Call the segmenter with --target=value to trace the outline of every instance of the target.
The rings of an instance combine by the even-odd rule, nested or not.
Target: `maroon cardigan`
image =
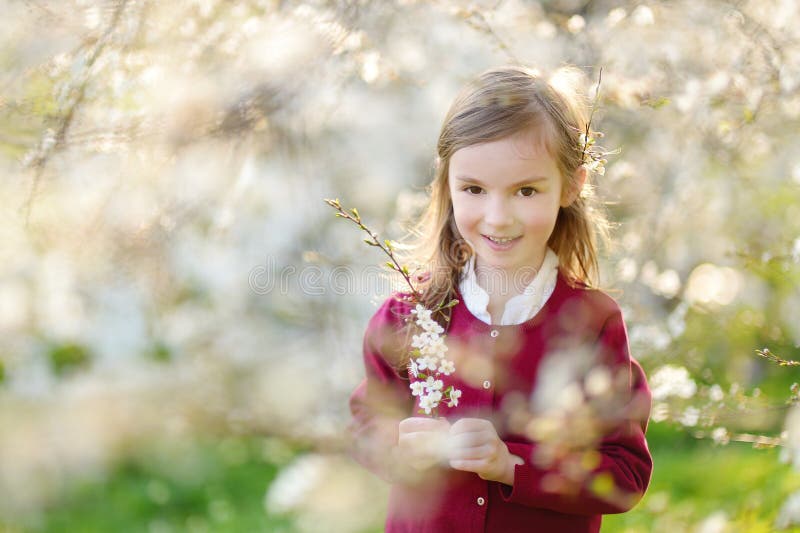
[[[395,368],[405,355],[405,336],[400,330],[411,307],[391,296],[370,320],[363,340],[366,377],[351,395],[353,457],[366,467],[392,484],[386,526],[386,532],[442,533],[551,531],[560,533],[599,532],[602,514],[626,512],[641,499],[649,483],[653,464],[645,438],[651,397],[642,368],[629,354],[626,330],[618,304],[603,292],[570,286],[560,273],[554,292],[536,316],[517,326],[488,325],[475,318],[462,303],[454,307],[447,335],[448,354],[456,363],[456,374],[444,378],[446,387],[451,384],[463,391],[458,406],[449,409],[443,401],[438,412],[452,422],[464,416],[490,419],[512,454],[522,457],[524,464],[515,466],[513,487],[445,466],[435,467],[423,483],[402,475],[410,470],[395,459],[399,420],[418,415],[410,392],[408,372]],[[595,451],[577,457],[591,457],[582,477],[569,477],[560,461],[543,463],[536,452],[544,446],[528,437],[523,427],[533,412],[519,420],[519,413],[526,411],[544,356],[580,349],[592,354],[593,365],[602,365],[616,376],[612,390],[616,401],[612,421],[602,425],[604,431],[588,445]]]

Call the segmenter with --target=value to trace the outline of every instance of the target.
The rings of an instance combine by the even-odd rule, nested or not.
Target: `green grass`
[[[654,474],[647,494],[634,510],[622,515],[611,515],[604,518],[603,533],[629,532],[687,531],[715,513],[724,513],[731,531],[745,531],[749,533],[772,532],[774,520],[785,498],[793,492],[800,489],[800,474],[779,461],[779,449],[755,449],[750,445],[739,443],[717,446],[707,441],[694,441],[683,435],[671,435],[662,428],[654,428],[656,435],[650,438],[651,449],[654,459]]]
[[[270,482],[294,452],[272,439],[227,439],[171,446],[154,446],[119,465],[104,479],[96,479],[73,486],[61,500],[39,514],[39,522],[0,523],[0,530],[53,532],[146,531],[212,531],[225,532],[294,530],[288,518],[267,516],[263,504],[264,494]],[[771,532],[775,517],[786,496],[800,488],[800,474],[778,461],[778,449],[757,450],[742,444],[718,446],[654,425],[650,440],[655,466],[653,480],[645,499],[632,512],[604,517],[603,533],[628,532],[693,531],[699,523],[714,513],[724,512],[731,531]]]
[[[124,532],[215,531],[221,532],[266,531],[290,527],[285,519],[267,517],[263,505],[265,490],[278,471],[278,466],[267,459],[269,453],[263,439],[228,439],[218,441],[154,447],[119,465],[108,478],[86,481],[71,488],[63,499],[39,515],[38,522],[29,520],[22,524],[7,524],[11,530],[57,532]],[[5,530],[0,522],[0,531]]]

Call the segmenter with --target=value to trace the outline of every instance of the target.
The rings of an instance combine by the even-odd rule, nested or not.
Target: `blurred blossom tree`
[[[0,197],[0,422],[0,516],[19,516],[38,509],[74,477],[104,468],[148,438],[181,439],[198,432],[272,435],[316,446],[341,446],[347,395],[360,378],[360,334],[373,304],[389,291],[351,229],[331,222],[322,197],[344,197],[394,239],[401,236],[399,221],[414,215],[431,172],[437,131],[450,100],[464,80],[497,63],[522,62],[547,70],[569,61],[584,68],[590,81],[603,66],[603,81],[594,119],[608,147],[621,147],[598,184],[617,225],[617,247],[607,251],[604,285],[617,290],[628,321],[633,352],[660,384],[653,421],[675,423],[697,436],[800,448],[795,427],[781,436],[783,420],[796,397],[794,373],[754,354],[765,346],[784,359],[800,359],[800,97],[800,8],[796,0],[507,1],[205,0],[158,2],[151,0],[0,0]],[[60,439],[35,438],[59,429]]]

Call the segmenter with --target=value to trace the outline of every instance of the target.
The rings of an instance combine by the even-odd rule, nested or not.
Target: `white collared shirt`
[[[533,279],[523,292],[509,299],[505,306],[503,314],[498,325],[515,325],[527,321],[538,313],[553,293],[556,285],[559,261],[557,255],[548,247],[541,267]],[[477,318],[487,324],[492,324],[492,318],[488,312],[489,295],[478,283],[475,271],[475,256],[473,255],[466,264],[459,284],[461,295],[468,310]]]

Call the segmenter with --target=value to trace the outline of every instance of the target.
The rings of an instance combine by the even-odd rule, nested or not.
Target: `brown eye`
[[[519,190],[520,195],[525,197],[529,197],[534,195],[537,192],[531,187],[524,187]]]
[[[464,189],[464,190],[469,193],[475,195],[479,194],[483,191],[480,187],[476,186],[470,186]]]

